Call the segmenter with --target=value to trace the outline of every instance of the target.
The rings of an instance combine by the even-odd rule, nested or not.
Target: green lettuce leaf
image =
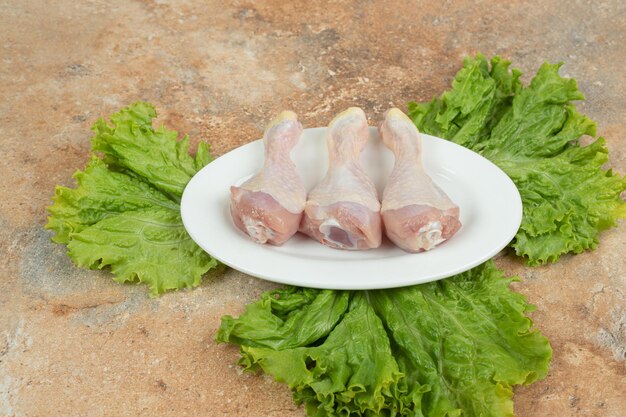
[[[618,218],[626,217],[626,205],[619,195],[626,189],[626,179],[601,167],[608,159],[604,139],[600,138],[585,147],[580,146],[579,139],[584,135],[596,136],[596,126],[593,121],[577,112],[571,101],[584,99],[575,80],[561,77],[558,73],[560,65],[543,64],[528,87],[523,87],[519,80],[520,70],[509,70],[510,63],[496,56],[489,64],[483,55],[468,58],[452,83],[452,89],[427,104],[409,103],[409,113],[417,127],[423,132],[451,140],[482,154],[506,172],[518,187],[524,204],[524,213],[521,227],[511,245],[519,256],[525,257],[530,266],[558,260],[564,253],[579,253],[597,246],[599,232],[615,225]]]
[[[178,209],[156,206],[149,208],[141,209],[112,214],[77,233],[72,233],[68,248],[68,253],[78,266],[101,269],[106,266],[110,266],[116,282],[136,281],[148,284],[151,292],[152,297],[169,290],[187,287],[191,288],[200,284],[201,276],[211,268],[217,266],[217,261],[211,258],[191,240],[182,223]]]
[[[70,233],[79,232],[86,227],[96,223],[112,214],[157,206],[168,208],[175,211],[179,211],[179,205],[147,183],[133,177],[120,173],[111,171],[104,162],[93,155],[90,161],[83,171],[77,171],[74,175],[78,188],[59,187],[55,188],[54,205],[49,207],[47,211],[51,214],[47,227],[55,231],[56,235],[52,241],[67,244],[70,240]]]
[[[531,328],[533,322],[524,314],[532,309],[523,296],[510,290],[509,285],[515,278],[506,278],[490,261],[469,271],[445,280],[400,289],[353,292],[289,288],[265,293],[258,302],[251,304],[240,318],[224,317],[216,337],[217,341],[235,343],[241,346],[241,364],[250,369],[260,369],[289,385],[297,402],[304,403],[309,416],[478,416],[513,416],[512,385],[532,383],[546,375],[552,351],[545,337]],[[298,336],[285,341],[299,321]]]
[[[52,206],[48,207],[49,216],[46,228],[55,231],[54,242],[67,244],[70,257],[80,266],[94,268],[109,266],[117,282],[136,281],[148,284],[152,296],[174,289],[198,286],[203,274],[217,265],[216,261],[198,247],[185,232],[180,215],[180,196],[189,179],[212,159],[207,144],[200,144],[195,158],[188,155],[188,140],[176,141],[176,132],[152,129],[152,119],[157,116],[153,107],[146,103],[136,103],[111,116],[111,124],[99,119],[94,126],[95,135],[92,139],[92,150],[99,152],[103,159],[94,154],[85,169],[74,174],[76,188],[56,187]]]
[[[246,306],[247,321],[237,321],[227,316],[221,319],[225,324],[221,329],[222,338],[230,340],[238,344],[251,346],[268,347],[275,349],[305,345],[327,335],[330,330],[337,324],[348,307],[350,294],[346,291],[339,292],[329,290],[321,291],[313,289],[290,287],[286,287],[265,294],[259,302]],[[239,335],[247,335],[243,340]]]
[[[174,131],[169,131],[162,126],[156,130],[152,128],[152,120],[157,115],[154,108],[151,104],[139,102],[111,116],[111,123],[107,123],[104,119],[99,119],[94,125],[92,129],[95,133],[91,141],[92,145],[92,151],[102,152],[108,165],[126,170],[138,176],[156,188],[172,196],[174,200],[179,201],[185,187],[193,175],[201,168],[212,160],[207,144],[203,142],[199,144],[196,158],[191,157],[188,152],[189,139],[186,135],[182,140],[177,141],[178,133]]]

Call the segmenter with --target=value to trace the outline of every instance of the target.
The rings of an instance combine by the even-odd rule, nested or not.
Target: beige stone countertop
[[[287,387],[264,375],[243,374],[236,364],[238,348],[212,342],[222,314],[236,314],[273,284],[230,270],[207,277],[199,288],[151,299],[145,286],[116,284],[108,272],[77,269],[44,227],[55,184],[72,185],[71,174],[88,162],[91,123],[137,100],[151,101],[160,112],[159,121],[197,141],[209,141],[216,156],[260,137],[264,124],[284,107],[296,110],[305,126],[322,126],[346,106],[359,105],[375,123],[386,108],[429,99],[448,88],[465,55],[482,52],[486,55],[500,54],[528,74],[534,73],[543,61],[566,61],[560,73],[576,78],[587,99],[577,108],[597,122],[611,152],[609,166],[626,173],[626,3],[620,0],[596,1],[430,2],[374,1],[302,2],[202,1],[0,0],[0,393],[0,416],[204,416],[289,417],[304,416],[304,411],[293,404]],[[524,280],[514,286],[539,308],[531,316],[555,349],[547,379],[514,391],[517,417],[571,416],[618,417],[626,415],[626,224],[621,222],[619,227],[602,233],[598,249],[543,267],[529,268],[511,256],[499,256],[496,264]]]

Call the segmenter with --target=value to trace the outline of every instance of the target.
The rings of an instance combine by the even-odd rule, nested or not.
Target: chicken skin
[[[260,172],[239,186],[231,186],[231,215],[236,226],[250,237],[255,243],[281,245],[294,235],[298,230],[306,200],[306,190],[302,181],[290,156],[291,151],[298,141],[303,131],[302,126],[298,120],[296,114],[290,111],[283,111],[267,127],[263,138],[265,150],[264,164]]]
[[[383,193],[381,212],[386,235],[397,246],[408,252],[419,252],[431,249],[453,236],[461,227],[459,207],[436,185],[424,170],[422,163],[422,150],[419,132],[411,120],[400,109],[392,108],[386,112],[384,120],[378,129],[384,143],[395,155],[395,163],[391,174]]]
[[[359,157],[369,138],[367,119],[362,109],[353,107],[337,115],[329,125],[327,143],[329,158],[329,168],[324,178],[309,194],[299,230],[331,248],[350,250],[361,250],[375,248],[381,244],[382,230],[381,231],[380,204],[375,187],[359,163]]]

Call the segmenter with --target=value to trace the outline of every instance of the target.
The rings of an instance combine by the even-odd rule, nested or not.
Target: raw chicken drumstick
[[[297,143],[302,133],[302,125],[298,122],[296,114],[290,111],[283,111],[268,125],[263,138],[265,149],[265,161],[261,171],[238,187],[231,186],[231,214],[236,226],[251,237],[257,243],[267,243],[281,245],[297,232],[306,200],[306,191],[303,183],[290,156],[290,152]]]
[[[363,110],[353,107],[337,115],[329,125],[327,142],[329,157],[329,168],[324,178],[309,194],[301,224],[300,231],[328,246],[338,249],[357,250],[375,248],[380,245],[382,233],[381,229],[380,206],[375,187],[358,162],[360,154],[369,139],[368,124]]]
[[[400,109],[392,108],[386,112],[384,120],[379,129],[383,142],[395,154],[395,164],[383,194],[381,212],[386,234],[396,245],[408,252],[418,252],[431,249],[455,234],[461,226],[459,218],[459,207],[437,186],[423,169],[422,160],[421,138],[417,129],[410,119]]]

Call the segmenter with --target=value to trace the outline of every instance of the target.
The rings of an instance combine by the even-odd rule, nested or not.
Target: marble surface
[[[443,2],[360,1],[264,2],[236,1],[226,5],[218,1],[68,1],[0,0],[0,234],[0,416],[263,416],[286,417],[305,416],[293,403],[286,387],[266,377],[243,373],[235,364],[238,349],[212,342],[222,314],[237,314],[271,284],[230,270],[207,277],[199,288],[150,299],[144,286],[114,284],[109,273],[75,269],[62,246],[53,244],[43,226],[55,184],[72,185],[71,174],[87,162],[91,123],[136,100],[151,100],[160,111],[159,121],[192,137],[192,142],[209,141],[217,155],[260,137],[264,124],[282,108],[295,109],[306,126],[325,125],[335,113],[353,104],[363,107],[374,123],[391,104],[403,107],[408,100],[426,100],[446,89],[467,53],[502,54],[524,71],[534,72],[543,61],[566,61],[561,73],[575,77],[587,98],[578,108],[597,121],[611,151],[610,166],[623,174],[626,170],[626,87],[626,5],[623,1]],[[514,286],[538,307],[532,315],[537,327],[551,340],[555,355],[546,380],[514,390],[517,416],[573,416],[618,417],[626,414],[626,243],[624,222],[602,235],[599,248],[545,267],[529,268],[513,257],[500,256],[496,264],[524,280]]]

